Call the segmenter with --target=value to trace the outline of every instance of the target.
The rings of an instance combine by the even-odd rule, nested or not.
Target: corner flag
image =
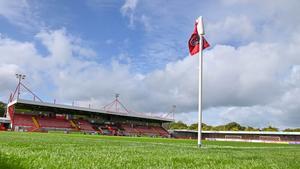
[[[198,89],[199,93],[198,98],[198,147],[201,147],[202,143],[201,145],[202,121],[202,80],[203,64],[203,60],[202,53],[203,49],[207,48],[210,46],[203,36],[204,34],[204,27],[202,17],[200,16],[196,21],[195,23],[194,30],[190,38],[188,43],[189,49],[189,51],[192,56],[198,53],[199,57],[199,84]]]
[[[205,33],[204,32],[202,23],[199,24],[199,26],[198,26],[199,18],[195,23],[194,30],[188,42],[189,50],[189,51],[192,56],[196,54],[200,51],[200,37]],[[204,49],[209,47],[210,46],[209,44],[203,36],[202,38],[202,47],[203,51]],[[199,34],[198,31],[199,28],[200,30],[200,32],[203,33],[203,34]]]

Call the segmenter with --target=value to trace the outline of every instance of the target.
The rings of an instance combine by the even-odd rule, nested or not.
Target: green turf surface
[[[220,169],[249,168],[267,168],[300,169],[300,145],[271,144],[230,142],[222,142],[204,141],[204,148],[198,149],[195,140],[181,140],[171,139],[149,138],[113,137],[106,136],[74,134],[46,133],[29,133],[7,132],[0,132],[0,168],[6,169],[13,168],[57,168],[61,169],[66,168],[78,168],[82,169],[89,168],[167,168],[203,168],[212,169],[216,168]]]

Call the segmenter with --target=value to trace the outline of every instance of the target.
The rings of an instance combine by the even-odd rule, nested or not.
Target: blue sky
[[[2,22],[1,31],[3,35],[7,35],[21,40],[30,41],[34,41],[38,46],[38,50],[42,52],[47,52],[39,42],[35,40],[34,35],[42,29],[58,29],[65,28],[68,32],[72,32],[72,35],[80,37],[81,39],[85,41],[86,45],[92,47],[97,53],[97,55],[105,60],[109,60],[123,51],[135,54],[139,51],[140,45],[133,44],[133,42],[140,44],[143,40],[143,31],[140,27],[134,30],[128,28],[128,23],[120,13],[121,2],[116,2],[104,1],[103,6],[95,2],[84,1],[76,3],[69,1],[44,1],[43,3],[36,1],[32,4],[37,6],[39,8],[34,12],[38,12],[35,17],[38,21],[35,22],[39,26],[26,28],[22,27],[17,27],[9,22],[6,18],[1,18],[1,24]]]
[[[206,38],[212,46],[204,52],[204,122],[215,125],[233,121],[252,126],[261,127],[272,124],[281,127],[300,127],[299,107],[295,100],[300,99],[300,63],[298,46],[300,42],[300,24],[298,7],[300,2],[293,0],[287,2],[266,0],[261,1],[235,0],[200,1],[196,0],[187,1],[129,0],[120,1],[106,0],[69,1],[65,0],[38,1],[17,0],[13,1],[0,1],[0,78],[0,97],[4,102],[16,84],[15,72],[23,73],[28,76],[24,82],[45,100],[51,101],[55,98],[59,102],[68,104],[73,101],[82,106],[92,105],[98,107],[109,102],[116,93],[120,93],[125,104],[133,110],[141,112],[164,113],[171,110],[172,105],[177,104],[176,119],[190,123],[197,122],[197,57],[188,56],[187,41],[193,29],[194,21],[200,14],[204,17]]]

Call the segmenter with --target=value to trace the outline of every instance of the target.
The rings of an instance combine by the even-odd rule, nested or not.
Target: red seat
[[[19,114],[14,114],[14,125],[17,126],[24,126],[33,127],[35,126],[32,120],[32,116],[31,115]]]
[[[67,129],[73,128],[68,120],[64,119],[58,119],[54,117],[37,117],[37,120],[40,126],[46,128],[69,128]]]
[[[125,133],[128,133],[130,135],[140,135],[157,136],[161,136],[165,137],[169,136],[168,130],[167,132],[163,127],[157,126],[152,126],[134,125],[132,128],[132,125],[127,124],[123,124],[120,126],[124,129]]]
[[[160,135],[165,137],[169,136],[169,132],[165,129],[163,127],[157,126],[153,126],[154,130],[157,130],[155,131],[159,132]]]
[[[139,131],[133,128],[129,125],[125,124],[124,124],[120,126],[124,129],[125,133],[128,133],[130,135],[135,135],[139,134]]]
[[[76,122],[80,130],[87,131],[95,131],[92,126],[88,121],[84,120],[76,120]]]

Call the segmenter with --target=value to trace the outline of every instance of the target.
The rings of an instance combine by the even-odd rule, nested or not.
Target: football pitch
[[[124,137],[76,134],[48,133],[31,133],[9,132],[0,132],[0,169],[35,168],[55,168],[59,169],[70,168],[136,168],[155,168],[159,169],[168,168],[188,169],[193,168],[222,169],[247,168],[270,168],[275,169],[280,168],[289,169],[296,169],[300,168],[300,145],[250,143],[230,142],[203,141],[204,146],[200,150],[196,146],[196,140],[188,140],[136,137]]]

